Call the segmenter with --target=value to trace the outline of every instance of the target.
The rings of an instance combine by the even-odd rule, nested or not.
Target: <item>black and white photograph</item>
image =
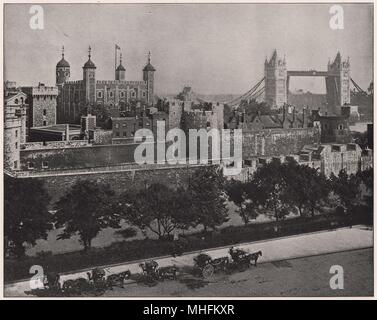
[[[2,2],[3,66],[3,184],[2,233],[3,295],[5,299],[72,298],[93,299],[128,298],[305,298],[374,297],[373,158],[374,2],[284,2],[205,3],[201,2],[134,3],[97,1],[90,3]],[[158,315],[162,310],[148,303],[143,315]],[[204,314],[216,314],[219,310],[208,308]],[[174,317],[176,310],[165,309]]]

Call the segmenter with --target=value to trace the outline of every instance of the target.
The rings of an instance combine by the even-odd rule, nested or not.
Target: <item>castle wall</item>
[[[294,154],[298,153],[306,145],[320,143],[320,139],[319,130],[316,128],[299,128],[293,129],[268,129],[253,131],[243,131],[243,158],[246,159],[256,156],[274,156]]]
[[[103,145],[84,146],[57,148],[43,148],[31,150],[27,149],[20,151],[20,162],[21,170],[30,170],[29,162],[33,164],[31,170],[43,170],[47,162],[48,166],[48,170],[63,170],[81,168],[92,168],[96,167],[116,165],[135,162],[134,157],[135,150],[138,144],[132,143],[127,144]],[[319,133],[317,128],[298,129],[270,129],[255,131],[243,132],[243,159],[246,159],[257,156],[274,156],[298,153],[305,145],[319,143]],[[209,158],[212,155],[211,144],[209,144]],[[156,145],[154,145],[154,154],[157,155]],[[231,141],[231,150],[233,150],[233,146]]]
[[[134,170],[111,172],[106,172],[87,174],[80,174],[62,175],[39,177],[33,178],[41,180],[45,183],[46,188],[52,198],[51,203],[55,202],[71,188],[73,184],[80,180],[92,180],[109,184],[117,194],[119,194],[127,190],[137,190],[145,188],[154,183],[160,183],[165,184],[172,188],[187,186],[189,182],[189,176],[194,174],[198,167],[185,167],[180,167],[152,170]]]
[[[108,166],[123,163],[130,163],[134,162],[134,152],[138,144],[128,144],[126,145],[101,145],[87,146],[76,148],[69,147],[59,148],[42,148],[38,150],[21,150],[20,154],[21,170],[29,170],[29,166],[28,163],[33,163],[33,170],[42,170],[42,162],[48,163],[48,170],[57,170],[81,168],[87,168],[103,166]]]

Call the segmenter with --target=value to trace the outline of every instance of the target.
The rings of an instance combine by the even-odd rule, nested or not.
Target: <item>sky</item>
[[[240,94],[245,92],[264,76],[264,61],[276,47],[279,55],[286,55],[288,70],[326,70],[328,59],[334,59],[338,49],[344,58],[350,57],[351,77],[365,90],[373,77],[373,6],[369,4],[342,4],[344,11],[344,30],[332,30],[329,25],[331,4],[306,5],[286,4],[76,4],[43,4],[44,14],[44,30],[34,30],[30,28],[30,4],[4,4],[4,79],[14,81],[19,85],[37,85],[39,81],[49,85],[55,85],[55,67],[61,56],[61,46],[65,46],[65,57],[71,66],[71,80],[82,80],[82,66],[87,61],[88,45],[92,47],[92,61],[97,65],[96,76],[98,80],[114,80],[114,48],[116,43],[121,47],[127,80],[141,80],[143,68],[147,60],[147,53],[151,50],[151,59],[155,69],[155,92],[159,94],[176,94],[185,86],[191,86],[195,92],[205,94]],[[325,93],[324,79],[296,77],[290,79],[290,90],[301,89],[317,93]]]

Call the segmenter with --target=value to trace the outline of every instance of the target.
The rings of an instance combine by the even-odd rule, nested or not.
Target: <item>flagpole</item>
[[[117,65],[116,67],[117,57],[117,45],[115,45],[115,61],[114,66],[115,80],[116,78],[116,69]]]

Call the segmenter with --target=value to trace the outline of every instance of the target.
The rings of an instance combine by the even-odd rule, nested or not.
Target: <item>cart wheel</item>
[[[207,279],[211,277],[214,273],[214,267],[210,264],[206,265],[202,270],[202,273],[203,277]]]

